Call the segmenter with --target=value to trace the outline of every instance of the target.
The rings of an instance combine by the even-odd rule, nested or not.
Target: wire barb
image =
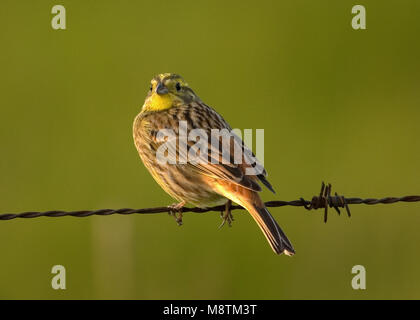
[[[311,201],[309,205],[306,204],[304,199],[302,198],[304,208],[308,210],[324,208],[324,223],[326,223],[328,218],[328,207],[335,209],[338,215],[342,214],[338,208],[345,208],[347,213],[348,217],[351,217],[351,213],[348,204],[347,199],[343,196],[338,195],[335,191],[335,196],[331,196],[331,192],[332,188],[331,184],[326,185],[322,181],[321,190],[318,196],[314,196]]]
[[[303,207],[307,210],[311,210],[324,209],[324,222],[327,222],[328,216],[328,208],[334,208],[340,216],[340,208],[344,208],[350,218],[351,215],[349,205],[362,204],[370,205],[383,204],[390,204],[400,202],[420,202],[420,196],[416,195],[400,197],[388,197],[380,199],[369,198],[365,199],[357,198],[346,198],[336,193],[331,195],[332,184],[327,185],[322,181],[321,190],[318,196],[314,196],[310,202],[303,198],[291,201],[270,201],[265,203],[266,207],[279,207],[288,206]],[[58,210],[42,212],[34,212],[34,211],[19,213],[10,213],[0,214],[0,220],[10,220],[18,218],[55,217],[71,216],[76,217],[86,217],[94,215],[104,216],[116,214],[126,215],[133,214],[146,214],[169,213],[173,212],[172,206],[163,206],[163,207],[132,209],[129,208],[115,209],[85,210],[81,211],[62,211]],[[187,212],[202,213],[214,211],[218,212],[225,211],[226,207],[224,205],[207,208],[201,208],[195,207],[191,208],[183,207],[176,210],[181,215]],[[229,210],[245,210],[242,206],[232,205]]]

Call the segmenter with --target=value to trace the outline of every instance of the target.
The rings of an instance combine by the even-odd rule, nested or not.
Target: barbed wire
[[[416,195],[400,197],[387,197],[379,199],[371,198],[361,199],[363,198],[347,198],[336,193],[331,196],[331,184],[326,185],[322,183],[320,194],[313,197],[311,201],[306,200],[303,198],[291,201],[284,201],[280,200],[264,202],[267,207],[279,207],[288,206],[303,207],[307,210],[311,210],[324,209],[324,222],[327,222],[328,214],[328,208],[334,208],[339,215],[341,213],[340,208],[345,209],[348,216],[352,216],[348,205],[363,204],[369,205],[384,204],[390,204],[400,202],[420,202],[420,196]],[[116,209],[84,210],[74,211],[65,211],[57,210],[42,212],[36,212],[32,211],[20,213],[8,213],[0,214],[0,220],[9,220],[19,218],[56,217],[70,216],[77,217],[86,217],[95,215],[106,216],[116,214],[124,215],[137,214],[149,214],[166,213],[173,214],[175,211],[181,213],[193,212],[194,213],[202,213],[216,211],[222,212],[226,210],[226,206],[216,206],[208,208],[188,207],[176,208],[173,206],[167,206],[150,208],[132,209],[128,208]],[[229,207],[230,210],[244,210],[242,206],[234,205]]]

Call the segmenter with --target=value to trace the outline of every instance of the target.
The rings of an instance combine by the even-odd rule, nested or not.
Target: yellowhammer
[[[187,203],[200,207],[207,207],[226,204],[227,208],[224,219],[230,223],[231,217],[228,206],[232,200],[247,209],[263,232],[273,250],[278,254],[284,253],[291,256],[296,252],[288,239],[264,205],[258,193],[261,189],[258,181],[262,183],[274,192],[270,184],[266,179],[266,172],[259,164],[250,162],[248,158],[253,154],[237,136],[228,136],[231,144],[221,143],[217,145],[209,137],[214,137],[214,129],[231,132],[231,127],[215,110],[203,103],[200,99],[180,76],[175,74],[166,73],[159,75],[152,79],[150,89],[140,113],[136,116],[133,126],[133,134],[135,145],[143,162],[154,178],[163,189],[180,203],[172,207],[178,210]],[[207,135],[206,145],[208,153],[199,148],[194,162],[188,158],[192,151],[197,151],[197,146],[194,141],[186,140],[186,149],[180,144],[181,126],[182,122],[186,125],[188,131],[197,129]],[[173,148],[167,147],[164,152],[160,152],[163,145],[173,138],[168,132],[173,132],[177,140]],[[239,144],[241,152],[241,161],[236,161],[236,148]],[[218,136],[218,142],[224,136]],[[253,173],[249,175],[249,168]]]

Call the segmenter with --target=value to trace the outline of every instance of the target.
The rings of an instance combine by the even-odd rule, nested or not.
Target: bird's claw
[[[182,209],[185,204],[185,202],[180,202],[182,203],[175,203],[171,205],[168,206],[168,213],[175,218],[175,220],[178,226],[181,226],[183,223],[183,219],[182,221],[183,215],[183,211]]]
[[[225,224],[227,222],[229,227],[231,227],[234,220],[233,216],[231,212],[231,200],[228,200],[225,207],[225,210],[221,212],[221,217],[223,220],[220,226],[219,227],[220,230]]]

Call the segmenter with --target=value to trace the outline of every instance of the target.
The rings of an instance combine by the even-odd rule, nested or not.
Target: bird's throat
[[[168,94],[160,95],[155,93],[149,97],[145,102],[143,109],[147,111],[159,111],[171,108],[173,104],[173,100],[170,94]]]

